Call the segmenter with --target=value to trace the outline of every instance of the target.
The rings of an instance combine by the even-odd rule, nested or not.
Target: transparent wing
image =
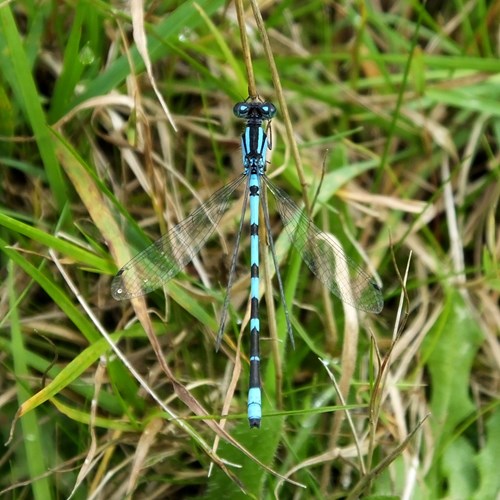
[[[268,188],[275,197],[276,205],[286,231],[292,243],[306,264],[322,283],[328,287],[331,292],[343,301],[361,310],[378,313],[383,309],[383,298],[381,290],[373,278],[363,271],[352,259],[345,255],[342,248],[332,236],[320,230],[297,204],[291,200],[287,194],[264,176],[264,180]]]
[[[189,263],[200,250],[213,232],[229,205],[234,192],[247,176],[242,175],[217,191],[202,205],[186,218],[123,266],[112,281],[111,288],[112,296],[117,300],[122,300],[146,294],[160,287],[174,276]]]

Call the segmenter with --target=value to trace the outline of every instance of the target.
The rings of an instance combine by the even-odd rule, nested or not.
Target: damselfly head
[[[236,117],[244,119],[251,119],[253,118],[263,120],[270,120],[275,116],[277,111],[275,106],[269,102],[258,102],[254,101],[250,102],[244,101],[236,104],[233,109],[233,112]]]

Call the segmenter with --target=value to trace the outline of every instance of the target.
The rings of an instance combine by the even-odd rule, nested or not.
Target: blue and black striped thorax
[[[276,115],[276,108],[272,103],[266,102],[246,101],[237,103],[233,109],[234,115],[239,118],[246,120],[245,132],[242,136],[243,158],[244,167],[246,175],[251,174],[263,175],[266,168],[265,154],[267,146],[267,136],[262,127],[262,122],[270,120]]]

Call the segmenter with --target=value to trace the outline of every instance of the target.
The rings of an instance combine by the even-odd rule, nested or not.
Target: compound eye
[[[275,106],[271,103],[270,102],[266,102],[261,104],[260,108],[262,112],[263,118],[267,119],[271,119],[275,116],[277,111]]]
[[[234,115],[239,118],[243,118],[247,117],[250,107],[246,102],[240,102],[234,105],[233,111]]]

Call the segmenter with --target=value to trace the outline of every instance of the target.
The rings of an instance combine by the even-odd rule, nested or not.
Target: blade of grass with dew
[[[86,30],[91,30],[90,26],[93,24],[91,19],[96,15],[94,8],[90,3],[82,2],[78,2],[76,6],[74,18],[70,26],[68,40],[65,45],[62,63],[62,70],[60,76],[56,81],[52,97],[50,102],[51,107],[47,115],[49,123],[53,123],[62,116],[70,103],[78,93],[76,89],[83,76],[84,78],[89,76],[86,72],[88,64],[82,61],[81,52],[82,39],[85,35]],[[89,49],[100,40],[100,34],[95,37],[90,37],[85,46]]]
[[[194,6],[194,2],[189,0],[183,2],[161,22],[156,26],[152,27],[152,34],[148,38],[148,48],[151,61],[155,62],[159,59],[165,57],[165,42],[171,41],[177,38],[182,38],[183,31],[195,30],[203,20]],[[89,98],[106,94],[124,82],[130,72],[130,64],[127,54],[112,62],[105,72],[97,76],[88,85],[82,94],[76,96],[69,105],[70,109]],[[198,0],[197,4],[209,15],[213,14],[225,3],[221,0]],[[144,63],[137,50],[134,46],[129,53],[136,73],[144,70]]]

